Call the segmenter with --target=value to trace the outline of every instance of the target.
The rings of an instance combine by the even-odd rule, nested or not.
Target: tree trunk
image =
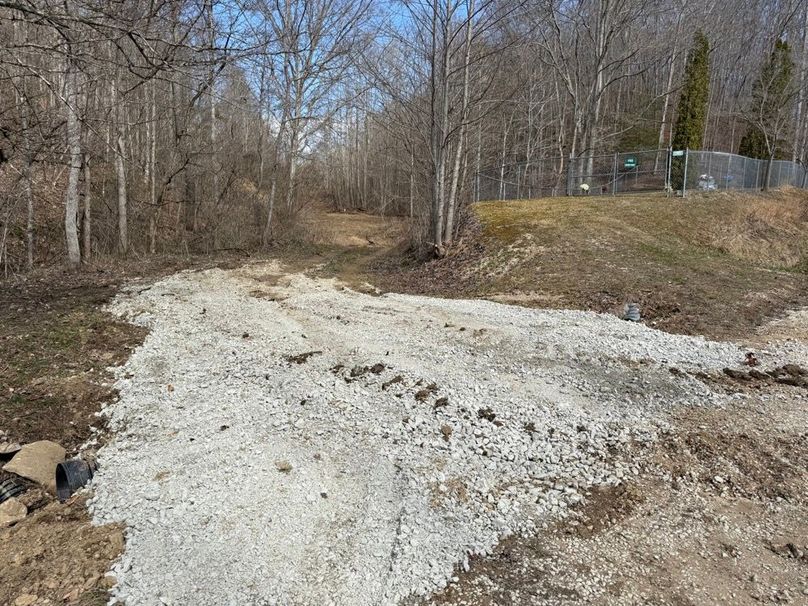
[[[273,153],[273,169],[270,186],[270,191],[267,202],[267,217],[262,236],[262,247],[267,248],[272,234],[272,222],[277,189],[277,185],[280,157],[280,149],[283,143],[283,138],[285,134],[285,127],[288,114],[288,106],[285,102],[281,120],[278,126],[278,132],[275,139],[275,143]]]
[[[794,144],[792,158],[794,162],[803,162],[805,158],[805,134],[808,130],[805,119],[805,114],[806,100],[808,96],[806,89],[806,74],[808,55],[808,6],[805,7],[803,19],[801,49],[799,69],[798,99],[796,108]]]
[[[430,111],[431,120],[430,127],[430,141],[432,160],[432,207],[431,211],[432,243],[435,255],[440,256],[444,255],[443,240],[443,212],[444,200],[445,144],[446,120],[448,116],[448,33],[448,15],[444,26],[441,51],[438,55],[438,9],[437,0],[432,1],[432,17],[430,67],[430,90],[431,94]]]
[[[665,148],[665,128],[669,110],[671,93],[675,71],[675,67],[677,52],[677,47],[681,30],[682,18],[680,14],[677,24],[677,33],[674,39],[674,45],[672,51],[664,96],[662,113],[658,139],[658,150]],[[660,155],[658,152],[655,157],[654,174],[656,175],[659,169],[660,161]]]
[[[290,215],[294,212],[295,195],[295,182],[297,175],[297,160],[298,148],[300,144],[300,136],[302,105],[303,93],[300,89],[298,83],[291,122],[291,129],[289,149],[289,156],[287,177],[286,203],[287,211]]]
[[[20,111],[24,155],[23,176],[23,183],[27,214],[26,227],[26,265],[28,270],[33,269],[34,257],[34,209],[32,185],[32,170],[33,158],[30,140],[30,131],[29,110],[27,94],[17,93],[17,101]],[[23,81],[20,86],[24,89],[25,85]]]
[[[85,154],[84,159],[84,202],[82,230],[83,256],[85,262],[89,261],[91,257],[91,181],[90,158],[89,154]]]
[[[156,82],[152,81],[150,89],[150,95],[151,113],[150,122],[148,160],[146,164],[150,167],[149,174],[149,196],[151,208],[150,217],[151,228],[149,248],[151,254],[156,254],[156,237],[161,208],[157,206],[156,191],[156,155],[157,137],[156,133],[157,129],[156,89]]]
[[[410,151],[410,159],[409,182],[409,217],[413,219],[414,213],[414,187],[415,183],[414,160],[414,143]]]
[[[296,134],[293,134],[292,140],[293,146],[290,150],[289,165],[287,175],[286,205],[287,210],[290,214],[293,212],[295,187],[295,183],[297,171],[297,165],[295,149],[297,145],[297,139]]]
[[[212,49],[209,54],[210,67],[209,84],[209,121],[210,164],[212,189],[210,202],[215,212],[218,207],[220,194],[219,177],[219,168],[217,161],[216,96],[215,92],[216,76],[216,58]],[[213,1],[209,0],[206,4],[207,23],[210,48],[214,49],[216,45],[216,38]],[[219,247],[215,241],[216,235],[214,233],[214,247]],[[214,230],[218,231],[218,220]]]
[[[215,208],[218,204],[220,193],[218,167],[216,160],[217,144],[216,117],[216,102],[213,90],[213,80],[210,85],[211,86],[210,99],[210,124],[209,137],[210,149],[212,186],[211,197],[211,203]]]
[[[596,22],[595,49],[596,56],[595,77],[591,91],[589,113],[587,117],[587,136],[584,141],[586,158],[586,178],[591,181],[594,171],[594,159],[597,140],[600,113],[604,91],[604,75],[608,45],[607,33],[610,27],[611,9],[609,2],[600,2],[600,11]]]
[[[480,186],[480,179],[482,167],[482,161],[481,157],[482,151],[482,121],[478,122],[477,139],[477,145],[475,163],[475,172],[474,201],[479,202],[481,197]]]
[[[267,217],[265,227],[262,236],[262,245],[265,249],[268,245],[272,235],[272,222],[274,211],[274,207],[277,188],[277,175],[273,174],[271,181],[270,190],[267,203]]]
[[[763,184],[763,191],[767,193],[770,189],[771,174],[775,155],[774,151],[772,151],[766,163]]]
[[[119,252],[125,256],[128,251],[128,231],[127,202],[127,190],[126,173],[124,157],[125,149],[124,136],[123,132],[119,130],[117,137],[117,146],[115,162],[117,182],[118,235]]]
[[[65,215],[64,220],[68,262],[72,268],[78,268],[81,262],[78,233],[79,179],[82,161],[81,138],[81,128],[78,113],[78,97],[77,68],[72,59],[68,58],[65,82],[65,96],[67,103],[67,142],[69,154],[69,164],[68,181],[65,199]]]
[[[475,11],[475,0],[471,0],[467,6],[468,14],[466,26],[465,47],[463,70],[463,88],[461,104],[460,120],[461,120],[455,153],[454,164],[452,168],[451,184],[447,204],[447,215],[444,234],[444,244],[449,247],[453,240],[455,215],[458,191],[458,181],[460,177],[461,163],[465,153],[465,146],[466,131],[469,114],[470,70],[470,62],[472,41],[473,21],[472,15]]]
[[[27,214],[26,223],[26,265],[29,270],[33,269],[34,261],[34,237],[35,233],[34,212],[34,207],[32,187],[32,165],[30,155],[26,160],[24,182]]]
[[[117,183],[118,247],[119,253],[124,256],[128,253],[127,183],[126,179],[124,130],[121,125],[123,112],[119,98],[117,81],[114,77],[111,81],[111,94],[113,107],[115,136],[115,166]]]

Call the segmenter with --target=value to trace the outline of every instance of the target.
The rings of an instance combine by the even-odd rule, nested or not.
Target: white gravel
[[[101,451],[90,509],[98,523],[121,521],[128,525],[126,551],[112,571],[119,581],[113,596],[129,605],[395,604],[408,595],[425,595],[450,583],[456,567],[467,565],[469,554],[485,553],[509,533],[529,533],[565,511],[591,484],[614,483],[637,470],[620,456],[620,443],[651,440],[665,424],[666,412],[678,404],[721,405],[721,399],[695,378],[669,372],[671,367],[712,372],[742,363],[743,353],[736,345],[663,333],[609,316],[583,312],[534,310],[483,301],[446,300],[398,295],[371,296],[299,275],[281,278],[281,285],[269,285],[280,268],[265,263],[234,271],[180,272],[142,292],[134,288],[117,299],[112,310],[152,329],[148,338],[119,372],[120,400],[105,409],[116,437]],[[351,379],[351,368],[379,363],[386,369]],[[320,350],[303,364],[290,363],[285,356]],[[438,390],[420,402],[414,395],[433,382]],[[382,385],[400,375],[402,382]],[[441,396],[449,403],[434,408]]]

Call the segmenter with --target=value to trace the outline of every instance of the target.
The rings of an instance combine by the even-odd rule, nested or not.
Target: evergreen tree
[[[792,85],[794,65],[788,43],[778,39],[768,59],[761,68],[761,72],[753,87],[751,106],[747,115],[748,129],[739,146],[739,154],[753,158],[766,159],[773,159],[780,146],[784,125],[789,115],[788,111],[790,100],[794,92]]]
[[[738,150],[739,155],[751,158],[762,159],[767,159],[769,155],[768,153],[765,135],[761,129],[753,124],[748,124],[746,132],[741,139]]]
[[[694,43],[689,53],[684,78],[684,84],[679,101],[676,121],[673,134],[672,147],[677,150],[690,149],[698,149],[702,147],[708,101],[710,76],[709,69],[709,42],[707,38],[701,31],[697,31],[694,38]]]

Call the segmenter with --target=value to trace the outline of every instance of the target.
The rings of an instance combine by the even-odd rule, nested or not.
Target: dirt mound
[[[524,201],[479,203],[474,209],[480,224],[470,229],[447,258],[395,271],[392,278],[385,275],[398,261],[392,257],[377,278],[384,287],[430,295],[481,297],[536,307],[585,309],[619,314],[627,302],[639,303],[644,322],[672,332],[734,338],[747,336],[753,328],[784,311],[808,305],[808,192],[792,190],[762,194],[728,193],[690,196],[685,200],[658,196],[586,199],[556,198]]]
[[[62,505],[55,502],[35,512],[13,527],[0,532],[0,553],[4,554],[4,564],[0,569],[0,604],[12,604],[23,595],[35,596],[36,600],[24,603],[43,604],[80,603],[86,606],[106,604],[107,589],[114,579],[105,577],[110,563],[123,551],[124,541],[122,529],[119,525],[92,526],[82,502]]]

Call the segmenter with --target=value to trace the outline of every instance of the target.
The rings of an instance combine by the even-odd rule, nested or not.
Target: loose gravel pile
[[[667,334],[609,316],[583,312],[534,310],[483,301],[446,300],[397,295],[371,296],[299,275],[281,277],[279,267],[265,264],[237,270],[182,273],[119,297],[112,310],[152,329],[145,342],[119,372],[120,400],[105,410],[116,436],[100,453],[91,508],[97,522],[126,522],[127,550],[112,571],[119,581],[113,596],[127,604],[389,604],[444,588],[472,554],[484,554],[509,533],[528,534],[560,517],[594,485],[614,484],[639,471],[621,453],[621,445],[653,441],[665,427],[666,412],[679,404],[717,406],[723,400],[693,375],[741,365],[744,353],[735,345]],[[777,362],[764,352],[761,363]]]

